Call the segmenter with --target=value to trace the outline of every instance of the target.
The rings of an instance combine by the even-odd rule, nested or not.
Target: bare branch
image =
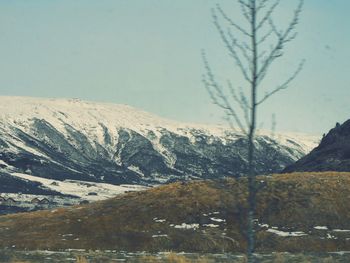
[[[272,96],[273,95],[279,91],[280,91],[287,88],[290,83],[291,82],[295,79],[302,69],[305,62],[304,60],[302,61],[301,61],[298,67],[291,77],[289,78],[283,83],[273,90],[269,92],[267,92],[263,98],[259,101],[258,101],[256,105],[258,105],[262,103]]]
[[[251,52],[252,52],[252,49],[246,42],[242,41],[242,43],[243,47]]]
[[[240,88],[239,96],[237,95],[235,90],[231,82],[228,79],[228,88],[230,92],[232,97],[237,104],[241,109],[243,113],[245,121],[247,126],[249,126],[249,112],[250,108],[248,104],[247,99],[242,90]]]
[[[265,7],[265,4],[270,0],[261,0],[261,1],[257,7],[256,10],[258,12]]]
[[[250,6],[250,5],[246,3],[242,0],[238,0],[238,1],[240,4],[241,9],[243,16],[247,19],[245,20],[250,21],[251,17],[249,12]]]
[[[245,35],[249,37],[251,37],[251,35],[248,31],[244,29],[227,16],[225,12],[224,12],[219,4],[218,5],[217,3],[216,8],[225,20],[232,26],[238,30]]]
[[[220,35],[230,54],[233,58],[236,64],[240,70],[247,82],[251,83],[247,70],[243,64],[241,59],[236,50],[235,47],[242,48],[243,50],[243,46],[239,47],[240,46],[237,42],[237,38],[236,40],[232,35],[231,33],[230,38],[230,42],[228,39],[226,35],[220,25],[217,17],[214,10],[211,11],[213,11],[212,16],[213,16],[214,24],[216,27]]]
[[[276,0],[274,4],[272,4],[272,5],[258,24],[256,28],[256,30],[258,30],[263,27],[266,22],[268,21],[276,7],[279,5],[280,1],[281,0]]]
[[[267,52],[268,51],[264,51],[260,52],[260,54],[258,55],[258,59],[262,59],[264,57]]]
[[[276,34],[277,38],[277,42],[272,49],[269,54],[263,62],[261,67],[257,75],[258,81],[259,82],[261,82],[263,78],[264,78],[269,67],[275,59],[283,55],[282,51],[286,43],[290,42],[292,40],[296,37],[296,33],[294,32],[295,28],[299,21],[299,17],[302,9],[303,4],[303,0],[300,0],[299,4],[295,11],[294,10],[294,14],[293,18],[284,32],[282,31],[278,31],[271,18],[269,18],[269,23],[273,32]]]
[[[251,66],[252,60],[249,56],[247,50],[244,46],[244,45],[239,43],[234,37],[231,32],[232,31],[228,31],[228,36],[230,37],[232,44],[232,46],[236,46],[240,51],[243,56],[248,63],[251,70]]]
[[[261,38],[258,42],[257,40],[257,45],[261,45],[262,43],[266,41],[266,39],[268,39],[274,31],[271,29],[262,37]]]
[[[202,51],[202,57],[206,72],[206,76],[207,77],[203,76],[203,82],[214,104],[215,104],[224,110],[228,116],[232,117],[235,121],[240,129],[244,134],[248,134],[247,133],[238,115],[235,110],[231,105],[223,91],[223,90],[219,85],[215,79],[211,69],[208,62],[204,51]]]
[[[246,2],[242,0],[238,0],[239,3],[247,9],[250,9],[251,7],[252,6],[248,3],[250,2],[246,3]]]
[[[234,124],[234,120],[231,118],[230,117],[232,116],[226,115],[224,116],[223,117],[223,118],[229,126],[231,130],[234,130],[232,131],[237,132],[237,130]]]
[[[286,37],[285,43],[289,42],[295,39],[298,33],[296,31],[294,34],[287,38]]]
[[[271,28],[272,32],[274,32],[278,39],[282,38],[282,32],[278,31],[278,30],[273,21],[272,18],[269,18],[269,24]]]

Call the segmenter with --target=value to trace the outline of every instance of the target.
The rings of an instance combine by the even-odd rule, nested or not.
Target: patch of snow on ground
[[[62,234],[62,237],[68,237],[73,236],[73,234]]]
[[[334,229],[331,231],[336,232],[350,232],[350,230],[342,229]]]
[[[328,227],[326,226],[314,226],[314,229],[321,230],[328,230]]]
[[[181,229],[192,229],[196,230],[195,229],[199,228],[199,224],[193,223],[195,224],[189,224],[183,223],[180,225],[173,225],[174,228]]]
[[[336,239],[338,238],[334,236],[329,233],[327,233],[327,239]]]
[[[162,219],[154,218],[152,219],[156,222],[162,223],[166,221],[166,219]]]
[[[60,181],[56,180],[48,179],[31,175],[19,173],[12,173],[11,175],[25,179],[29,181],[33,181],[41,183],[45,187],[50,189],[61,193],[67,195],[71,195],[79,197],[85,200],[94,201],[107,199],[119,194],[122,194],[128,191],[133,191],[144,190],[148,188],[140,186],[120,185],[114,185],[105,183],[85,182],[87,181],[68,180]]]
[[[269,225],[267,224],[258,224],[260,227],[265,228],[269,228]]]
[[[224,219],[216,218],[212,217],[210,218],[212,221],[219,222],[226,222],[226,220]]]
[[[350,254],[350,251],[337,251],[335,252],[328,252],[331,254],[340,254],[338,255]]]
[[[272,228],[268,229],[267,228],[267,232],[269,232],[275,234],[279,236],[286,237],[298,237],[307,235],[307,234],[301,231],[292,232],[288,232],[275,229],[270,229]]]

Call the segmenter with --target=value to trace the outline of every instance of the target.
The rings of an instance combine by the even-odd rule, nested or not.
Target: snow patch
[[[162,219],[154,218],[152,219],[156,222],[162,223],[166,222],[166,219]]]
[[[271,229],[267,229],[266,231],[277,235],[279,236],[286,237],[298,237],[307,235],[307,234],[301,231],[297,231],[295,232],[288,231],[288,232],[275,229],[269,228]]]
[[[169,225],[172,226],[177,229],[191,229],[195,230],[199,228],[199,224],[195,223],[193,224],[189,224],[183,223],[180,225]]]
[[[338,239],[338,238],[334,236],[329,233],[327,233],[326,238],[329,239]]]
[[[350,232],[350,230],[344,229],[334,229],[331,231],[336,232]]]
[[[328,227],[326,226],[314,226],[314,229],[321,230],[328,230]]]
[[[210,218],[212,221],[219,222],[226,222],[226,220],[224,219],[216,218],[212,217]]]
[[[83,181],[73,180],[67,180],[61,181],[39,177],[31,175],[19,173],[12,173],[11,175],[30,181],[39,182],[45,187],[50,189],[61,193],[67,195],[71,195],[79,197],[85,200],[94,201],[107,199],[119,194],[122,194],[129,191],[136,191],[143,190],[147,189],[147,187],[132,185],[115,185],[104,183],[87,182]]]

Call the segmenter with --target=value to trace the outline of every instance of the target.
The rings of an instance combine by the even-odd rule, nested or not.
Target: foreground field
[[[81,206],[5,216],[0,217],[0,247],[27,250],[91,249],[125,251],[180,251],[209,253],[245,252],[246,194],[246,179],[229,179],[217,181],[196,181],[188,183],[176,183],[140,192],[130,193],[107,200]],[[346,251],[350,250],[350,173],[299,173],[259,177],[259,188],[256,224],[257,234],[257,252],[264,253],[273,251],[308,252]]]
[[[72,262],[83,263],[106,263],[119,262],[142,263],[223,263],[243,263],[247,262],[245,255],[239,254],[206,254],[165,252],[161,253],[133,253],[106,251],[63,251],[59,252],[51,251],[26,251],[4,250],[0,250],[0,262],[25,263],[35,263],[39,262],[46,263]],[[350,260],[350,252],[339,252],[341,253],[303,254],[279,253],[261,254],[257,254],[256,257],[261,263],[321,263],[348,263]]]

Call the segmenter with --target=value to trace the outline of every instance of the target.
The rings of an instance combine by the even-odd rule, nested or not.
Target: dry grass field
[[[9,248],[25,250],[47,249],[51,250],[72,249],[91,249],[125,251],[146,251],[150,252],[165,251],[210,252],[245,252],[245,219],[247,208],[245,200],[247,195],[246,178],[212,181],[196,181],[185,183],[175,183],[140,192],[129,193],[108,200],[80,206],[4,216],[0,217],[0,248]],[[296,173],[258,177],[259,187],[257,212],[257,251],[262,252],[280,251],[299,252],[318,252],[350,250],[350,173],[324,172],[320,173]]]

